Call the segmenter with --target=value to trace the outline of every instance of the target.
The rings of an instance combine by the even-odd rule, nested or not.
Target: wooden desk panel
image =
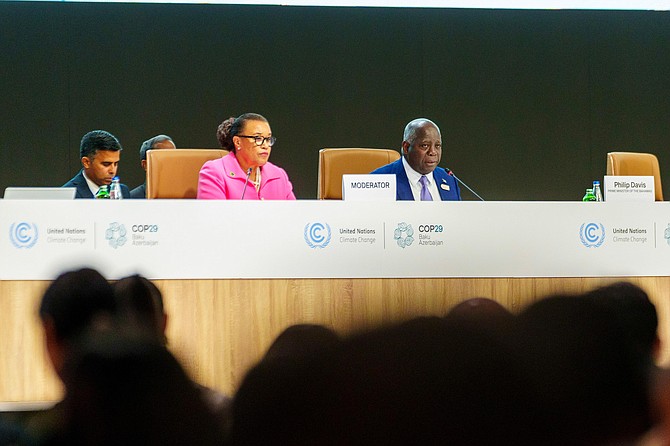
[[[197,381],[232,394],[248,368],[258,360],[275,337],[288,325],[305,322],[326,324],[343,333],[422,315],[442,315],[459,302],[470,297],[490,297],[516,312],[533,301],[554,293],[578,293],[618,280],[613,278],[510,278],[454,279],[437,278],[433,279],[377,279],[159,280],[155,282],[163,292],[168,319],[168,342],[171,349]],[[41,295],[48,284],[44,281],[0,281],[0,401],[39,401],[60,399],[62,389],[44,352],[42,331],[36,314]],[[670,360],[670,335],[667,326],[670,316],[668,297],[670,277],[642,277],[625,279],[643,287],[656,305],[659,316],[659,334],[662,340],[662,363]]]

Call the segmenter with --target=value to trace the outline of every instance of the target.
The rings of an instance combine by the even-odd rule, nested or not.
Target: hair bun
[[[235,121],[236,117],[230,117],[222,122],[217,129],[217,138],[221,147],[224,149],[231,151],[234,151],[232,140],[230,136],[230,131]]]

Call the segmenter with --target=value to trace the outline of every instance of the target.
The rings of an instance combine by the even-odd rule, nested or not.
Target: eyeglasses
[[[266,141],[271,148],[275,143],[277,139],[273,136],[268,137],[256,136],[241,135],[237,135],[235,136],[253,139],[255,143],[255,145],[260,146],[264,145]]]

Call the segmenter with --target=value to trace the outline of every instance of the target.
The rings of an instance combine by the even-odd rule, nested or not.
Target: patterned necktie
[[[421,185],[422,185],[420,197],[421,201],[433,201],[433,199],[428,189],[427,184],[428,186],[428,181],[425,175],[422,175],[419,181],[420,181]]]

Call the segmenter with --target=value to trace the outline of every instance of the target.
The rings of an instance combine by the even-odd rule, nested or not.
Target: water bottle
[[[596,181],[593,182],[593,194],[595,197],[595,201],[601,202],[604,201],[600,186],[600,182],[596,180]]]
[[[118,176],[115,176],[112,180],[112,181],[109,194],[109,198],[112,199],[121,199],[123,198],[120,185],[120,180]]]
[[[110,194],[107,185],[101,185],[99,189],[95,196],[96,199],[108,199],[110,198]]]
[[[587,187],[586,192],[582,200],[582,201],[587,202],[592,201],[596,201],[596,198],[594,194],[593,193],[593,189],[588,188]]]

